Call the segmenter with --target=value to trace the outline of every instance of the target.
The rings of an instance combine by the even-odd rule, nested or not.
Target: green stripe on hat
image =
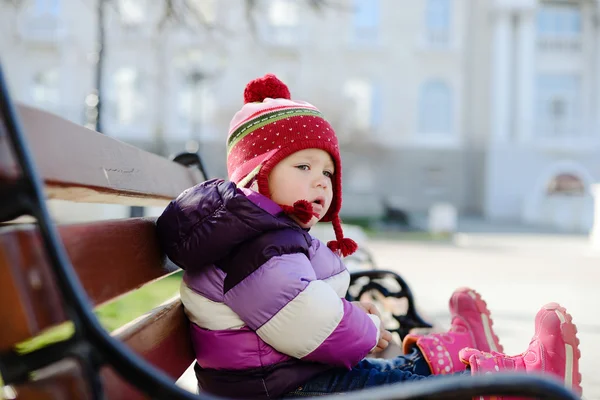
[[[247,135],[256,130],[267,125],[290,117],[303,116],[317,116],[323,118],[322,114],[318,111],[305,108],[295,108],[293,109],[278,110],[270,113],[266,113],[247,122],[242,125],[233,132],[228,139],[227,144],[229,154],[234,146]]]

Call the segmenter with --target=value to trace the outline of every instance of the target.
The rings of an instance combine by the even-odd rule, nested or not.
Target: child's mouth
[[[321,197],[319,197],[312,201],[313,207],[315,212],[319,212],[320,213],[323,208],[325,203],[325,199]]]

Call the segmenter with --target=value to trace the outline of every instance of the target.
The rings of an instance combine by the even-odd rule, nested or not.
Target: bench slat
[[[175,381],[181,376],[194,360],[194,354],[189,334],[188,321],[184,313],[180,299],[177,297],[138,320],[116,331],[115,336],[124,342],[135,352],[140,355],[148,362],[158,367]],[[107,394],[107,398],[113,400],[121,399],[126,400],[142,399],[146,398],[136,389],[128,383],[123,381],[113,370],[108,368],[101,371]]]
[[[157,241],[153,219],[140,218],[59,226],[59,232],[72,263],[93,304],[98,305],[161,277],[176,269],[172,264],[166,264],[165,257],[161,255]],[[0,235],[0,302],[13,305],[9,307],[0,307],[0,319],[12,327],[0,336],[0,351],[9,349],[17,343],[40,333],[43,329],[65,320],[58,292],[48,263],[42,250],[38,233],[34,229],[16,227]]]
[[[21,248],[19,234],[12,232],[0,235],[0,305],[0,320],[4,320],[10,329],[5,329],[0,337],[0,352],[11,349],[15,344],[36,335],[45,328],[61,322],[65,320],[65,316],[57,287],[52,274],[47,264],[42,260],[40,247],[33,247],[26,251]]]
[[[18,105],[17,109],[22,121],[27,140],[39,171],[45,183],[48,197],[52,198],[82,202],[105,203],[145,206],[163,206],[187,188],[204,180],[198,169],[185,167],[157,155],[150,153],[78,125],[47,112],[23,105]],[[18,170],[10,158],[2,156],[0,160],[0,179],[14,179]],[[0,155],[9,154],[7,138],[0,133]]]
[[[83,202],[146,206],[163,206],[186,189],[205,179],[196,168],[187,168],[161,157],[92,131],[46,112],[18,104],[17,111],[20,115],[29,148],[45,185],[47,198]],[[176,269],[172,264],[168,265],[157,244],[154,221],[143,218],[59,226],[59,232],[72,263],[92,303],[98,305],[167,275]],[[0,319],[9,328],[0,337],[0,352],[10,350],[18,343],[38,334],[43,330],[65,320],[60,293],[41,245],[39,234],[30,225],[0,227],[0,302],[11,307],[0,307]],[[115,332],[115,336],[175,380],[193,363],[194,356],[182,303],[176,298]],[[62,362],[37,372],[35,381],[16,387],[18,399],[43,398],[76,399],[89,397],[80,366],[73,362],[66,368]],[[109,399],[146,398],[108,367],[104,367],[101,373]],[[5,127],[0,119],[0,181],[14,181],[20,173],[9,148]]]

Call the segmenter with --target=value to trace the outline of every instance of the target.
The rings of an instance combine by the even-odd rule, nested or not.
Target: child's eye
[[[295,167],[301,170],[306,171],[310,169],[311,168],[307,165],[299,165]]]
[[[323,171],[323,175],[324,175],[329,178],[332,178],[333,177],[333,173],[329,171]]]

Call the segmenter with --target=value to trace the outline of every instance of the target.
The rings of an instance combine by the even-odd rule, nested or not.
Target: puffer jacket
[[[197,359],[196,374],[202,389],[217,395],[241,398],[274,398],[294,390],[315,375],[336,367],[351,368],[373,349],[378,341],[380,321],[344,299],[349,283],[349,274],[340,258],[286,215],[276,203],[254,191],[237,188],[234,183],[220,180],[211,180],[188,189],[169,205],[157,221],[157,230],[161,246],[171,260],[185,271],[180,293],[190,324],[191,336]]]

